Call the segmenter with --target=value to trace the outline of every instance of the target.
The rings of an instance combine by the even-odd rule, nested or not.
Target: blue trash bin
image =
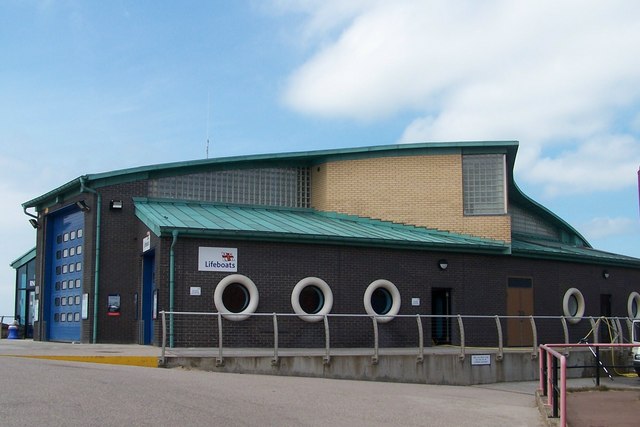
[[[7,339],[17,339],[19,338],[18,333],[18,325],[14,323],[8,327],[8,334]]]

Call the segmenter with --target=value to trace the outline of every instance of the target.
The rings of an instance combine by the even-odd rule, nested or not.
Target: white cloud
[[[548,196],[575,193],[589,193],[599,191],[616,190],[637,184],[637,170],[640,159],[640,141],[627,135],[607,135],[587,140],[573,150],[561,152],[554,157],[543,156],[536,161],[534,167],[520,171],[524,178],[531,182],[541,185]]]
[[[338,1],[306,0],[273,0],[272,4],[276,10],[282,13],[297,13],[305,15],[309,18],[298,30],[299,41],[307,43],[314,42],[321,42],[337,28],[348,23],[355,17],[382,0],[360,0]]]
[[[308,31],[331,33],[333,38],[318,45],[310,58],[292,73],[283,96],[287,106],[302,113],[331,118],[349,118],[362,121],[380,120],[398,113],[409,113],[415,116],[398,139],[403,142],[486,139],[516,139],[521,141],[518,169],[524,178],[543,186],[547,194],[605,190],[630,184],[628,169],[631,163],[640,164],[638,114],[628,114],[640,100],[640,56],[632,54],[640,37],[640,3],[622,0],[610,2],[588,1],[490,1],[486,2],[403,0],[391,2],[361,2],[347,12],[338,6],[345,2],[328,0],[323,2],[307,2],[295,11],[308,13]]]
[[[638,220],[636,219],[621,217],[612,218],[606,217],[597,217],[582,225],[582,229],[588,238],[599,239],[609,237],[620,236],[631,233],[637,232],[639,227]]]

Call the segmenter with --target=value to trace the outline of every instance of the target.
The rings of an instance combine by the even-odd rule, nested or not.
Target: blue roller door
[[[49,256],[48,304],[48,339],[55,341],[79,341],[81,336],[82,281],[84,266],[84,215],[81,211],[59,214],[53,217],[50,237]]]

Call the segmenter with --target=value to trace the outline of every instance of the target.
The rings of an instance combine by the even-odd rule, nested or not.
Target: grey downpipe
[[[27,207],[23,207],[23,211],[25,215],[29,216],[37,220],[39,219],[38,216],[34,215],[27,211]]]
[[[174,248],[178,238],[178,231],[174,230],[172,233],[173,240],[170,249],[169,281],[169,305],[170,309],[169,324],[169,347],[174,348],[174,297],[175,275]]]
[[[81,177],[80,179],[81,189],[81,193],[87,192],[95,194],[97,196],[96,209],[96,229],[95,252],[94,279],[94,294],[93,317],[92,343],[97,343],[98,321],[99,286],[100,256],[100,246],[101,224],[101,195],[95,190],[85,185],[85,178]]]
[[[41,339],[49,339],[45,337],[44,321],[40,320],[38,323],[38,329]],[[39,271],[39,276],[41,281],[45,280],[44,279],[44,263],[40,262],[37,267]],[[27,211],[27,207],[23,206],[23,210],[24,214],[35,219],[39,222],[39,217]],[[38,318],[43,319],[42,313],[44,309],[43,304],[39,308],[40,313],[38,313]],[[36,231],[36,248],[38,243],[37,239],[39,234]],[[43,227],[43,224],[39,224],[39,227]],[[45,247],[43,242],[42,247]],[[44,242],[44,236],[42,241]],[[40,299],[40,296],[37,297]]]

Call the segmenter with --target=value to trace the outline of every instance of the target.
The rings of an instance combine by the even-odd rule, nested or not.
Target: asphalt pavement
[[[447,386],[220,373],[174,369],[149,369],[156,365],[161,352],[158,347],[134,345],[53,343],[28,340],[0,340],[0,370],[0,424],[8,426],[31,424],[70,426],[173,425],[215,425],[238,426],[252,425],[305,426],[385,426],[390,424],[408,426],[537,426],[554,425],[555,421],[539,411],[535,401],[538,382],[517,382],[467,386]],[[613,422],[593,425],[616,425],[616,418],[622,421],[620,409],[600,407],[592,402],[572,409],[588,419],[590,409]],[[640,389],[640,379],[631,376],[600,380],[605,387],[636,392]],[[570,380],[570,387],[592,389],[595,385],[592,378]],[[633,417],[638,412],[633,405]],[[571,396],[568,400],[571,411]]]

